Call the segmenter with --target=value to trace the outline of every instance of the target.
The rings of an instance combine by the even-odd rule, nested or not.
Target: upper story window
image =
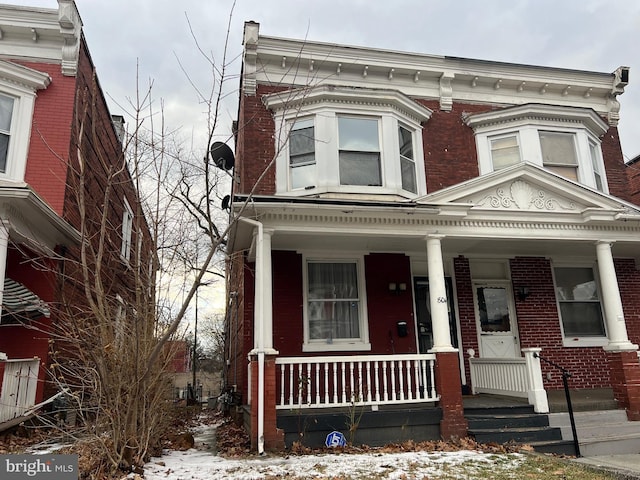
[[[279,139],[277,147],[279,152],[276,161],[276,190],[278,194],[302,195],[327,193],[368,195],[389,194],[409,198],[426,193],[426,181],[421,140],[422,123],[430,118],[431,111],[397,91],[376,90],[333,86],[322,86],[309,90],[264,96],[266,106],[274,111]]]
[[[11,129],[11,122],[13,113],[14,99],[10,97],[0,94],[0,173],[6,173],[7,163],[7,158]]]
[[[602,158],[600,137],[608,130],[608,125],[592,110],[579,108],[544,105],[525,105],[505,109],[467,116],[464,121],[475,130],[480,174],[486,174],[523,161],[538,165],[566,178],[599,190],[608,193]]]
[[[378,186],[382,185],[380,158],[379,128],[377,119],[338,116],[340,185],[355,185]]]
[[[129,204],[125,198],[123,202],[124,206],[123,210],[122,231],[121,258],[127,262],[129,262],[131,254],[132,239],[133,225],[133,212]]]
[[[11,180],[24,181],[31,130],[33,112],[37,90],[46,88],[51,80],[47,74],[6,61],[0,61],[0,177]]]
[[[307,119],[305,120],[297,120],[292,125],[289,141],[289,157],[291,177],[291,188],[296,189],[305,188],[309,186],[314,186],[316,175],[315,144],[314,125],[313,119]]]

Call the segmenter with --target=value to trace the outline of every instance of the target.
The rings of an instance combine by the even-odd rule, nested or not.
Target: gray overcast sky
[[[224,120],[226,133],[230,131],[230,122],[236,116],[237,92],[243,22],[249,20],[260,22],[262,34],[414,52],[604,72],[612,72],[620,65],[631,66],[630,82],[621,98],[621,121],[619,126],[624,156],[629,160],[640,153],[640,0],[394,0],[237,0],[231,21],[228,58],[236,58],[231,67],[235,77],[229,83],[229,96]],[[135,96],[136,61],[140,64],[142,84],[153,78],[155,96],[164,98],[168,120],[183,127],[186,136],[203,126],[202,106],[178,64],[178,57],[194,83],[205,90],[210,83],[209,68],[197,53],[187,18],[201,47],[220,59],[232,4],[230,0],[76,0],[84,25],[84,30],[103,89],[110,99],[112,113],[124,113],[117,105],[126,103],[125,98]],[[5,3],[57,8],[57,0],[5,0]]]

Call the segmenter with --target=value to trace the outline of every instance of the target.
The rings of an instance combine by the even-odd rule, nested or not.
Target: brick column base
[[[436,363],[435,370],[437,391],[440,395],[440,405],[442,409],[442,419],[440,423],[440,429],[441,437],[446,440],[466,437],[468,432],[468,424],[464,416],[462,396],[462,387],[461,383],[458,356],[457,352],[440,352],[436,354]]]
[[[640,421],[640,365],[636,351],[624,351],[620,352],[608,351],[607,356],[610,374],[610,380],[614,395],[620,407],[625,409],[629,420],[634,421]]]
[[[276,409],[276,376],[275,355],[265,355],[264,374],[264,421],[263,430],[265,451],[281,451],[285,449],[284,432],[277,428]],[[251,403],[250,407],[251,415],[251,430],[250,434],[252,450],[257,451],[258,447],[258,388],[259,370],[258,355],[251,355],[250,359],[251,377]]]

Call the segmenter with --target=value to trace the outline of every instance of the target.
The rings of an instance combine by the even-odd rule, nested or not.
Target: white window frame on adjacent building
[[[568,347],[594,347],[605,346],[608,342],[606,326],[600,286],[598,281],[597,270],[593,264],[567,264],[559,263],[553,265],[553,276],[560,327],[563,335],[563,346]],[[568,323],[570,319],[566,318],[569,309],[574,307],[579,308],[580,306],[592,308],[585,309],[584,314],[589,310],[599,316],[601,323],[601,333],[586,334],[575,331],[568,331]],[[578,273],[586,274],[590,281],[575,286],[571,292],[560,284],[565,283],[561,277],[559,270],[573,270]],[[577,315],[581,318],[586,315]]]
[[[590,109],[533,104],[528,104],[494,111],[469,115],[465,118],[465,122],[474,129],[476,141],[480,174],[488,174],[508,165],[495,165],[493,143],[504,138],[516,137],[521,160],[546,168],[556,174],[608,194],[608,189],[602,157],[600,137],[608,130],[608,125],[596,112]],[[574,159],[566,156],[553,157],[553,136],[558,140],[556,148],[561,149],[573,148]]]
[[[363,89],[323,85],[309,90],[273,94],[263,97],[265,104],[275,112],[277,157],[276,162],[276,193],[280,195],[316,195],[325,193],[370,195],[389,194],[411,199],[426,194],[426,178],[422,145],[422,122],[429,120],[432,111],[397,91]],[[371,135],[368,142],[349,145],[344,139],[347,132],[343,124],[349,121],[354,125],[359,121],[370,126],[377,122],[377,151]],[[357,181],[345,171],[347,155],[351,157],[351,169],[358,163],[371,165],[374,156],[378,156],[379,172]],[[301,149],[299,143],[294,142],[295,152],[288,138],[305,128],[314,135],[313,157],[309,154],[312,148]],[[401,143],[400,128],[411,134],[410,142]]]
[[[50,83],[51,79],[47,74],[25,67],[8,62],[0,60],[0,96],[11,101],[12,105],[11,111],[5,111],[4,128],[1,133],[8,138],[8,146],[5,161],[4,168],[0,168],[0,178],[20,182],[24,181],[32,124],[33,114],[37,90],[45,89]]]
[[[133,224],[133,211],[126,198],[123,198],[122,232],[121,258],[128,263],[130,260],[132,244]]]
[[[369,340],[365,277],[363,256],[333,257],[310,255],[304,254],[303,259],[303,297],[304,337],[303,352],[344,351],[368,351],[372,349]],[[325,310],[328,306],[337,311],[355,308],[358,334],[351,337],[340,337],[332,334],[336,331],[331,328],[329,334],[322,337],[312,338],[314,310]],[[310,265],[322,265],[350,265],[354,267],[355,283],[347,290],[346,285],[337,281],[331,286],[336,289],[333,298],[328,296],[326,292],[311,292]],[[327,287],[329,283],[318,286],[323,288]]]

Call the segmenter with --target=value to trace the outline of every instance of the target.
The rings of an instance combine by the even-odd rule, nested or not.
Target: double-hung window
[[[574,266],[566,267],[554,267],[556,297],[566,344],[571,344],[586,339],[606,338],[606,334],[599,291],[593,268],[589,266]]]
[[[306,286],[306,324],[305,351],[338,350],[361,350],[370,348],[368,341],[368,333],[363,321],[365,314],[361,266],[361,261],[353,259],[313,260],[309,258],[306,262],[305,282]]]
[[[379,131],[378,120],[369,118],[340,116],[338,120],[339,140],[339,159],[340,185],[347,185],[382,186],[380,155]]]
[[[416,176],[416,166],[414,157],[413,134],[411,130],[401,125],[398,127],[399,141],[399,148],[402,188],[407,191],[413,193],[417,193]]]
[[[12,119],[14,103],[14,99],[10,97],[0,94],[0,173],[6,173],[7,169],[7,162]]]
[[[549,131],[539,131],[540,144],[544,167],[566,178],[576,181],[578,181],[578,162],[575,145],[575,135],[569,133]]]
[[[591,162],[595,184],[596,189],[600,191],[604,191],[603,176],[601,168],[600,156],[599,153],[600,149],[596,143],[592,141],[589,141],[589,147]]]
[[[306,119],[302,120],[297,120],[293,125],[289,137],[290,189],[305,189],[313,188],[316,184],[315,134],[314,123],[313,119]]]
[[[518,138],[517,134],[509,134],[511,135],[506,135],[490,138],[491,157],[494,170],[498,170],[520,162],[521,160]]]

